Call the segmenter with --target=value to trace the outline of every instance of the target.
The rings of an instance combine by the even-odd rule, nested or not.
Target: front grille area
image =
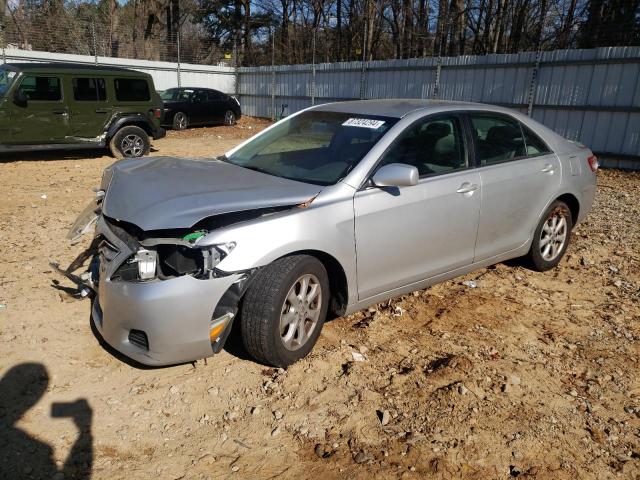
[[[148,338],[145,332],[140,330],[134,329],[130,330],[128,338],[129,342],[145,350],[149,350]]]

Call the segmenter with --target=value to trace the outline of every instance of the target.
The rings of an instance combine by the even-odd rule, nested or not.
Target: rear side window
[[[547,145],[534,133],[528,127],[521,123],[522,130],[524,134],[525,141],[526,147],[526,152],[527,156],[533,156],[546,154],[551,152]]]
[[[150,93],[147,81],[143,79],[125,78],[119,78],[114,80],[116,99],[119,101],[131,102],[146,101],[150,100]]]
[[[519,122],[502,116],[478,115],[471,115],[471,121],[473,132],[476,138],[476,155],[481,165],[489,165],[503,162],[526,156],[526,147],[521,128]]]
[[[40,76],[25,76],[20,85],[20,91],[25,95],[28,100],[35,101],[59,101],[62,97],[60,79],[56,77]]]
[[[73,78],[72,81],[74,100],[79,101],[102,101],[106,100],[106,86],[104,78]]]
[[[194,100],[197,102],[202,102],[207,101],[207,92],[203,90],[197,90],[194,95]]]

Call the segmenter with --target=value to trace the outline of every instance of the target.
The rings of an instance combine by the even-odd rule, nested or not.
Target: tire
[[[241,336],[245,348],[249,354],[259,362],[277,367],[286,367],[306,356],[311,350],[316,342],[326,318],[330,293],[327,273],[323,265],[317,258],[307,255],[295,255],[279,259],[259,270],[255,275],[243,299],[240,317]],[[304,278],[308,278],[307,291],[307,298],[311,298],[312,291],[317,284],[316,295],[309,304],[299,303],[304,282]],[[281,317],[285,317],[281,328]]]
[[[229,126],[233,126],[236,122],[236,117],[235,113],[231,110],[227,110],[225,113],[224,118],[224,125]]]
[[[150,143],[148,135],[142,128],[135,126],[126,126],[119,129],[110,141],[109,146],[111,153],[116,159],[129,158],[138,158],[148,154],[150,150]]]
[[[176,112],[173,118],[173,123],[172,123],[174,131],[175,130],[184,130],[188,127],[189,123],[189,120],[187,116],[184,112]]]
[[[540,221],[535,231],[533,241],[527,259],[530,265],[534,270],[542,272],[556,267],[564,255],[570,242],[571,232],[573,225],[573,221],[571,211],[567,205],[561,201],[554,201],[545,212]]]

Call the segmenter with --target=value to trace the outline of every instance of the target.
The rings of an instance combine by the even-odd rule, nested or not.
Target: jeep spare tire
[[[129,158],[138,158],[147,155],[150,150],[150,143],[148,135],[142,128],[135,126],[125,126],[116,132],[110,141],[109,145],[111,153],[116,159]]]

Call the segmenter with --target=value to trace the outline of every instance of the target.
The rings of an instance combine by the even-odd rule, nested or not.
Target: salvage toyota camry
[[[480,104],[411,100],[344,102],[313,107],[287,117],[216,159],[203,161],[162,157],[119,161],[106,169],[95,201],[73,227],[73,236],[90,230],[91,221],[96,221],[95,237],[88,255],[94,255],[89,272],[77,277],[85,290],[93,289],[92,320],[104,339],[117,350],[144,364],[163,365],[196,360],[219,352],[236,321],[245,347],[258,362],[284,367],[309,354],[328,315],[344,315],[376,303],[511,258],[524,256],[533,268],[542,272],[557,265],[568,247],[572,228],[589,212],[594,197],[597,161],[588,147],[567,140],[518,112]]]

